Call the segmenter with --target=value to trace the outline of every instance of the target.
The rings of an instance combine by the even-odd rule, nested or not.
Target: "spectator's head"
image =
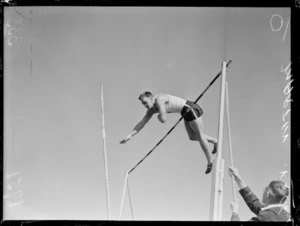
[[[266,204],[282,204],[285,202],[289,195],[289,189],[284,182],[280,181],[271,181],[269,185],[264,190],[262,202]]]

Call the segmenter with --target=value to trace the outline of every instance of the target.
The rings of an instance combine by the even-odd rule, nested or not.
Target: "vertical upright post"
[[[218,195],[219,199],[218,206],[218,221],[221,221],[222,219],[223,202],[223,184],[224,174],[224,170],[225,162],[223,158],[221,160],[221,165],[219,181]]]
[[[126,190],[127,182],[128,178],[128,174],[130,173],[126,172],[125,177],[123,192],[121,203],[119,218],[120,221],[121,219],[123,208],[124,201]]]
[[[133,207],[132,209],[131,197],[129,187],[128,177],[127,179],[127,186],[128,194],[130,205],[131,210],[132,220],[134,220]]]
[[[101,97],[101,107],[102,125],[102,129],[103,147],[104,162],[105,170],[105,175],[106,189],[107,207],[107,212],[108,220],[112,219],[111,218],[110,211],[110,201],[109,188],[108,171],[107,161],[106,144],[106,137],[105,130],[104,113],[104,100],[103,91],[103,87],[102,83],[100,83]]]
[[[229,146],[230,158],[230,162],[231,166],[234,166],[233,163],[232,147],[231,136],[230,124],[229,109],[229,97],[228,84],[226,80],[226,95],[225,93],[226,99],[227,115],[227,126],[228,130]],[[235,186],[233,175],[232,177],[232,188],[233,196],[233,200],[236,201],[236,197]]]
[[[221,82],[220,103],[219,116],[218,137],[218,142],[217,147],[218,151],[217,154],[216,161],[214,164],[214,168],[212,178],[212,182],[211,186],[212,190],[211,194],[210,213],[210,220],[213,221],[217,221],[218,219],[219,196],[218,192],[219,188],[221,163],[222,156],[222,152],[223,130],[224,108],[225,96],[225,92],[226,70],[226,64],[225,60],[222,64],[222,78]]]

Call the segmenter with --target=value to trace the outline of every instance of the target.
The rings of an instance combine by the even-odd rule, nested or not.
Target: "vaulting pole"
[[[199,96],[194,102],[195,104],[200,99],[216,80],[222,74],[221,88],[220,107],[219,117],[218,140],[217,148],[218,150],[216,160],[213,165],[213,171],[211,200],[210,213],[210,219],[215,221],[222,218],[222,214],[220,209],[222,209],[223,191],[224,164],[224,159],[222,159],[222,151],[223,129],[224,110],[225,94],[225,88],[226,74],[226,70],[232,61],[233,60],[229,60],[227,64],[225,61],[222,64],[222,70],[215,77],[202,93]],[[134,166],[131,170],[126,172],[123,193],[121,204],[119,219],[120,221],[122,213],[127,182],[129,174],[149,156],[155,149],[179,123],[183,119],[183,115],[177,122],[158,143]]]
[[[140,164],[156,149],[159,145],[175,128],[183,118],[185,116],[181,116],[181,117],[176,123],[165,135],[143,158],[129,171],[129,174]],[[227,64],[225,63],[227,62],[223,62],[223,67],[222,71],[218,73],[215,77],[206,88],[199,96],[194,102],[195,103],[197,103],[199,100],[211,86],[222,73],[223,75],[226,71],[226,68],[229,66],[232,61],[233,60],[229,60]],[[222,72],[224,69],[225,66],[225,72]],[[187,111],[186,113],[188,113]],[[224,103],[223,104],[224,106]]]
[[[108,171],[107,161],[106,144],[106,137],[105,130],[104,113],[104,100],[103,91],[103,87],[102,83],[100,83],[101,99],[101,107],[102,125],[102,129],[103,147],[103,154],[104,158],[105,174],[106,190],[107,208],[107,216],[109,221],[111,219],[110,208],[110,201],[109,188]]]

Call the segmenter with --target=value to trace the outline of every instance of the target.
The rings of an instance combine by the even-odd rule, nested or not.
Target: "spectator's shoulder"
[[[280,210],[279,208],[271,208],[269,209],[261,210],[258,215],[257,217],[258,217],[260,221],[276,221],[285,222],[289,221],[290,218],[290,214],[286,211],[283,209]]]
[[[261,210],[258,215],[259,216],[257,216],[260,221],[275,221],[277,217],[275,213],[274,212],[269,210],[269,209],[265,210]]]

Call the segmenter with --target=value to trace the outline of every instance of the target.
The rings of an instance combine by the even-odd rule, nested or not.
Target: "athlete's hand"
[[[161,114],[160,113],[157,117],[158,119],[161,123],[165,123],[166,120],[162,118]]]
[[[127,137],[120,141],[120,144],[124,144],[129,140],[130,140],[132,136],[130,133]]]

